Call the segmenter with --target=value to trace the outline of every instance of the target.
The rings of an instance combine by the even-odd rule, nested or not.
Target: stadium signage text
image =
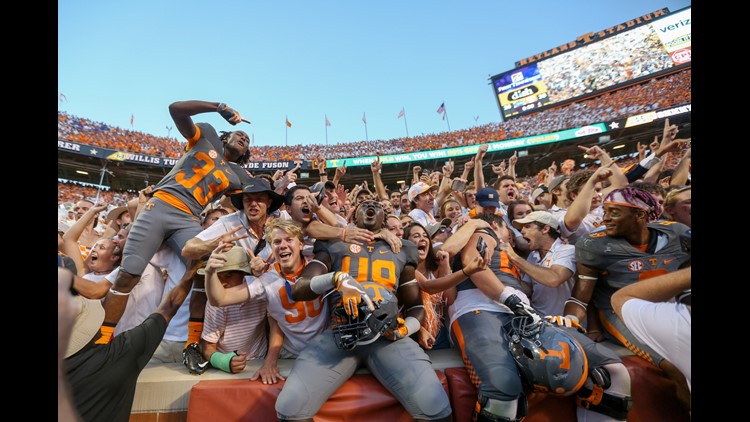
[[[565,44],[521,60],[515,63],[516,67],[524,66],[575,48],[598,41],[604,38],[632,28],[648,22],[652,20],[670,14],[668,7],[649,13],[638,18],[632,19],[625,22],[595,33],[593,32],[579,36],[575,41],[571,41]]]
[[[326,160],[326,167],[335,168],[345,163],[347,167],[368,166],[378,158],[382,164],[388,164],[440,159],[447,159],[459,156],[476,155],[480,144],[475,145],[400,154],[380,156],[371,156]],[[558,142],[592,134],[606,132],[607,128],[604,123],[597,123],[592,125],[545,134],[488,143],[488,152],[517,149],[548,143]]]
[[[143,164],[169,168],[173,167],[178,160],[174,158],[153,156],[144,154],[139,154],[92,146],[58,139],[58,150],[115,161]],[[296,162],[290,161],[255,161],[243,166],[249,170],[285,170],[290,169],[296,165]],[[310,161],[302,161],[300,169],[305,170],[310,169]]]

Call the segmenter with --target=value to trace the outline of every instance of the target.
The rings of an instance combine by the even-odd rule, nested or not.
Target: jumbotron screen
[[[583,98],[643,79],[649,79],[677,69],[689,67],[691,60],[691,6],[672,13],[665,8],[601,31],[580,36],[574,41],[517,62],[515,69],[490,77],[503,120],[537,112],[550,106]]]

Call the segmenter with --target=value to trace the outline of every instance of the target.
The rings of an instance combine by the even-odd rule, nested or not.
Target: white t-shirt
[[[689,389],[691,389],[691,313],[687,305],[676,302],[651,302],[640,299],[630,299],[623,304],[621,312],[624,323],[637,339],[648,345],[674,365],[685,376]]]
[[[576,229],[572,231],[568,229],[564,223],[564,219],[568,209],[562,209],[553,215],[559,220],[559,231],[561,236],[565,238],[568,244],[573,245],[577,242],[577,240],[586,235],[601,225],[603,212],[599,210],[602,207],[598,207],[587,214]]]
[[[152,266],[156,268],[157,272],[156,276],[161,278],[161,269],[166,269],[168,276],[160,300],[164,299],[174,287],[178,285],[186,270],[185,266],[175,252],[169,246],[163,245],[152,258],[147,269]],[[188,323],[190,315],[189,307],[192,294],[191,290],[180,307],[177,312],[168,325],[163,340],[176,341],[187,341],[188,333]]]
[[[420,209],[413,209],[408,214],[414,221],[419,222],[422,226],[426,228],[430,225],[435,223],[437,221],[431,213],[427,213]]]
[[[144,271],[139,281],[131,291],[124,311],[121,318],[115,327],[114,334],[116,336],[141,324],[158,306],[161,300],[165,284],[162,277],[161,271],[157,268],[149,264]],[[120,268],[118,267],[104,278],[113,285]]]

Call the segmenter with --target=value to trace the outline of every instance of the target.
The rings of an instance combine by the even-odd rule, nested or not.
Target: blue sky
[[[690,1],[609,1],[595,0],[516,2],[492,1],[389,1],[367,2],[345,1],[260,1],[134,0],[125,2],[68,0],[58,1],[58,90],[66,99],[58,101],[58,109],[80,117],[130,129],[130,116],[134,116],[133,129],[165,137],[173,125],[167,107],[173,101],[195,99],[226,102],[253,123],[236,126],[254,136],[256,145],[336,144],[362,140],[393,139],[424,134],[462,129],[502,120],[488,77],[512,69],[517,61],[576,39],[580,35],[601,30],[665,7],[675,11],[691,5]],[[198,115],[193,120],[209,122],[221,131],[232,127],[216,113]],[[448,119],[443,121],[436,110],[444,101]],[[396,118],[404,107],[406,120]],[[326,134],[325,115],[331,123]],[[293,127],[285,126],[287,116]],[[169,136],[179,136],[173,128]],[[366,112],[367,126],[361,120]]]

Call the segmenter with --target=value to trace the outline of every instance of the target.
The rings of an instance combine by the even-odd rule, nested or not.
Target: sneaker
[[[205,360],[202,354],[198,343],[191,343],[182,351],[183,363],[187,368],[191,374],[199,375],[207,370],[209,362]]]

